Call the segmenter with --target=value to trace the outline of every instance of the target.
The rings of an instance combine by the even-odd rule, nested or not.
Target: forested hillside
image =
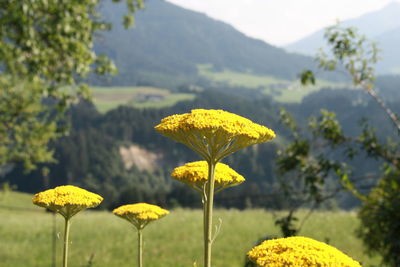
[[[275,171],[276,150],[288,140],[288,132],[279,122],[278,112],[282,104],[275,103],[269,97],[260,95],[256,98],[247,91],[223,87],[198,92],[195,100],[180,102],[172,107],[156,109],[138,109],[122,106],[103,115],[99,113],[91,103],[83,102],[72,107],[68,113],[72,128],[71,134],[52,143],[58,164],[48,164],[51,173],[45,177],[40,170],[25,175],[19,167],[6,176],[11,183],[17,185],[18,189],[27,192],[36,192],[46,188],[64,184],[76,184],[102,194],[106,199],[103,207],[110,208],[122,203],[140,201],[149,201],[167,206],[181,205],[186,206],[196,206],[198,195],[170,178],[171,169],[188,161],[200,160],[195,154],[184,146],[174,142],[155,131],[154,127],[162,118],[171,114],[187,112],[194,108],[206,108],[223,109],[246,117],[274,129],[278,136],[274,142],[262,144],[236,153],[227,158],[226,162],[246,178],[246,182],[239,186],[217,194],[217,205],[242,208],[252,206],[275,208],[282,208],[287,204],[283,193],[278,190],[279,181]],[[292,112],[300,123],[305,125],[307,116],[318,115],[321,108],[336,112],[347,134],[354,136],[360,132],[360,126],[356,123],[367,116],[373,126],[378,126],[381,133],[393,132],[392,126],[379,106],[361,91],[344,89],[327,89],[310,94],[299,104],[286,104],[285,108]],[[138,165],[126,170],[120,152],[120,146],[128,148],[132,144],[157,155],[154,169],[142,169]],[[400,96],[397,88],[400,78],[388,76],[378,79],[377,84],[381,95],[389,100],[389,104],[395,111],[400,112],[399,103]],[[367,172],[377,167],[379,163],[369,160],[367,165],[365,161],[355,162],[355,168]],[[340,206],[348,208],[357,204],[352,197],[341,195],[337,200]],[[338,157],[344,155],[332,155]]]
[[[194,191],[182,194],[180,185],[172,182],[169,176],[171,169],[185,162],[192,160],[200,160],[194,154],[183,146],[165,138],[152,128],[164,117],[171,114],[186,112],[193,108],[219,108],[240,114],[273,128],[277,128],[276,114],[269,99],[265,98],[254,102],[239,96],[228,95],[211,90],[199,94],[195,101],[189,102],[182,102],[171,108],[140,110],[128,107],[121,107],[108,112],[104,115],[100,115],[90,103],[82,103],[72,108],[69,113],[73,125],[73,129],[70,135],[57,141],[52,145],[56,152],[55,156],[59,163],[48,165],[50,172],[49,177],[43,177],[41,171],[34,172],[26,176],[19,170],[7,175],[12,183],[17,184],[19,190],[32,192],[62,184],[77,184],[103,194],[106,198],[105,206],[110,207],[126,201],[142,201],[150,199],[165,205],[172,205],[176,203],[190,206],[196,202],[190,199],[197,197]],[[248,177],[248,183],[238,189],[234,195],[243,193],[254,184],[263,184],[268,185],[273,183],[272,164],[277,144],[263,144],[254,149],[248,149],[230,158],[239,172]],[[118,147],[130,144],[136,144],[162,156],[158,162],[159,168],[153,171],[139,171],[137,167],[127,171],[118,152]],[[259,188],[257,192],[251,190],[259,199],[263,190]],[[243,204],[238,196],[234,206],[239,203]],[[221,192],[220,197],[225,197]]]

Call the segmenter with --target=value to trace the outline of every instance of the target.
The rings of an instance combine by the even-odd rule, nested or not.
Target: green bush
[[[374,187],[363,203],[358,215],[361,221],[361,225],[358,230],[358,234],[362,239],[369,253],[374,254],[378,253],[382,255],[382,263],[391,266],[400,266],[400,197],[399,193],[400,185],[400,172],[397,170],[396,172],[392,172],[382,179],[376,187]]]

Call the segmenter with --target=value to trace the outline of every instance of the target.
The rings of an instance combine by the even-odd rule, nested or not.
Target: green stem
[[[208,164],[208,182],[206,188],[206,196],[207,200],[205,203],[205,210],[204,208],[205,217],[204,224],[205,222],[204,229],[205,234],[204,239],[204,267],[211,267],[211,263],[212,239],[212,224],[214,189],[214,175],[216,163],[210,161]]]
[[[64,243],[63,260],[63,267],[67,267],[68,261],[68,248],[69,238],[70,222],[68,217],[66,217],[65,220],[64,238]]]
[[[143,242],[142,229],[138,229],[138,266],[141,267],[143,266],[143,260],[142,256],[143,248]]]
[[[207,217],[207,205],[206,196],[203,196],[203,203],[202,201],[203,207],[203,230],[204,246],[204,250],[206,249],[206,245],[205,240],[207,233],[207,223],[206,219]],[[202,193],[205,194],[205,192]]]
[[[56,263],[57,243],[57,228],[56,213],[54,212],[52,212],[52,226],[53,230],[52,239],[52,267],[56,267]]]

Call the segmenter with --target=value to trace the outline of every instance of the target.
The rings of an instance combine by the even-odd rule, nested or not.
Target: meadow
[[[231,86],[235,86],[244,87],[255,90],[261,90],[266,95],[270,95],[275,101],[283,103],[300,103],[304,97],[312,93],[320,90],[324,88],[345,88],[350,86],[343,83],[336,83],[320,79],[316,79],[316,84],[311,86],[302,86],[299,80],[292,81],[288,80],[280,79],[271,76],[254,74],[249,72],[247,73],[238,72],[225,69],[221,71],[214,71],[209,63],[196,66],[200,75],[208,79],[218,83],[225,83]]]
[[[52,266],[52,244],[54,236],[56,244],[56,266],[61,266],[63,220],[61,216],[57,216],[31,204],[32,195],[19,193],[12,193],[7,196],[0,198],[0,258],[2,267]],[[70,266],[98,266],[113,267],[136,266],[136,230],[127,222],[106,211],[95,211],[87,210],[72,218],[70,253]],[[144,253],[144,266],[152,267],[169,266],[174,267],[187,266],[202,265],[202,212],[198,210],[178,209],[173,210],[164,218],[149,225],[144,231],[145,248]],[[214,220],[222,219],[222,228],[213,247],[213,267],[237,267],[244,266],[245,253],[251,249],[257,240],[267,235],[279,235],[279,231],[273,222],[278,213],[257,209],[240,211],[233,209],[228,210],[216,209]],[[371,258],[364,254],[361,241],[355,237],[354,232],[358,224],[356,212],[332,211],[319,211],[312,215],[310,219],[306,222],[300,234],[331,244],[356,259],[362,262],[364,266],[379,266],[379,257]],[[301,211],[300,217],[305,216],[308,211]],[[56,226],[57,231],[53,232],[53,222]]]
[[[153,87],[136,87],[92,87],[93,97],[93,102],[98,110],[103,113],[122,105],[124,105],[139,108],[160,108],[172,106],[181,101],[194,99],[195,95],[188,93],[174,93],[166,89]]]
[[[198,65],[199,74],[204,77],[218,83],[225,83],[231,86],[245,87],[254,90],[259,90],[265,94],[272,96],[274,100],[283,103],[300,103],[305,96],[322,88],[343,88],[343,84],[334,83],[322,80],[317,80],[316,85],[304,87],[300,85],[300,81],[292,81],[279,79],[269,76],[262,76],[249,73],[242,73],[229,70],[225,70],[218,72],[213,71],[210,65]],[[114,86],[112,87],[92,87],[93,97],[93,102],[99,112],[104,113],[121,105],[139,108],[161,108],[173,106],[178,102],[188,100],[192,100],[196,97],[194,93],[186,93],[172,92],[168,89],[144,86],[132,86],[122,87]]]

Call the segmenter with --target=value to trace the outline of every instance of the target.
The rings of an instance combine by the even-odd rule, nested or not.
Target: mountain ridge
[[[400,21],[398,18],[400,15],[400,2],[391,2],[388,5],[377,11],[370,12],[357,18],[351,19],[341,22],[342,27],[356,27],[360,33],[364,35],[369,39],[378,42],[378,47],[383,51],[382,56],[383,60],[377,64],[377,72],[380,74],[393,73],[393,69],[400,68],[400,56],[390,43],[393,42],[389,34],[384,38],[380,37],[392,31],[400,31]],[[319,48],[326,48],[326,43],[324,39],[324,29],[321,29],[305,37],[284,47],[289,51],[300,53],[307,55],[312,55],[316,53]],[[394,41],[397,45],[398,44],[400,48],[400,41]],[[393,38],[396,37],[392,35]]]
[[[115,85],[153,85],[157,86],[173,79],[175,86],[179,83],[195,83],[199,78],[197,66],[201,64],[212,64],[216,70],[230,69],[241,72],[248,72],[288,79],[295,79],[300,71],[305,68],[314,68],[315,64],[310,57],[287,52],[281,48],[268,44],[261,40],[249,37],[238,31],[231,25],[211,18],[201,13],[192,11],[161,0],[146,1],[145,9],[135,14],[136,24],[134,29],[125,30],[121,24],[122,17],[124,13],[121,5],[108,2],[104,2],[100,11],[106,21],[110,21],[113,25],[111,31],[102,33],[95,43],[95,51],[100,54],[106,54],[114,61],[119,69],[119,75],[108,79],[108,83]]]

